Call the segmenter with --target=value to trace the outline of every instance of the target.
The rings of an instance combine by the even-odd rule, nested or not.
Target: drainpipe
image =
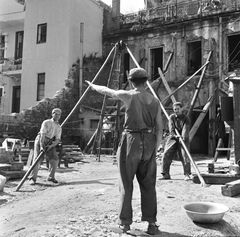
[[[84,34],[84,23],[80,23],[80,49],[79,66],[79,99],[82,95],[83,79],[83,50]]]

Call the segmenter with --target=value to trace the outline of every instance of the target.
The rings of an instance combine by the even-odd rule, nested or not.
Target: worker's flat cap
[[[129,79],[136,78],[149,78],[149,76],[145,69],[141,68],[134,68],[132,69],[131,69],[129,73],[129,77],[128,77]]]
[[[62,113],[61,109],[57,108],[55,108],[52,110],[52,114],[57,113],[57,112],[61,114]]]
[[[173,102],[173,106],[178,106],[183,107],[182,103],[180,102],[175,102],[174,104]]]

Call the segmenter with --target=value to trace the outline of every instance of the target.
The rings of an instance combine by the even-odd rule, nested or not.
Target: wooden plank
[[[240,101],[240,77],[235,77],[229,80],[232,82],[233,82],[233,99],[234,117],[234,140],[235,142],[234,142],[235,160],[235,164],[237,164],[240,159],[240,121]]]
[[[213,96],[211,96],[208,100],[208,101],[204,107],[202,111],[195,122],[191,129],[189,133],[189,137],[190,141],[191,142],[197,131],[202,122],[206,115],[211,105],[213,100]]]
[[[219,174],[211,173],[209,174],[202,174],[202,176],[206,184],[226,184],[226,183],[234,181],[240,179],[240,175],[223,174]],[[198,176],[194,175],[193,176],[193,182],[196,183],[200,183]]]
[[[233,136],[233,132],[231,128],[230,128],[228,140],[228,148],[232,148],[227,152],[227,160],[230,160],[231,153],[232,149],[233,151],[234,149],[232,146],[233,141],[232,143]]]
[[[235,180],[237,181],[234,181],[227,183],[223,186],[221,187],[221,191],[223,196],[227,196],[232,197],[237,195],[240,194],[240,180]]]
[[[191,101],[189,110],[188,111],[187,116],[190,117],[195,104],[196,100],[198,97],[202,84],[205,73],[208,66],[208,65],[205,67],[204,67],[201,73],[201,75],[195,91],[193,97]],[[210,51],[207,58],[207,62],[209,62],[210,59],[212,54],[212,51]]]
[[[216,97],[214,96],[215,97],[213,100],[212,105],[209,109],[209,121],[208,126],[209,124],[208,137],[208,155],[210,156],[214,156],[216,145],[216,139],[215,135],[216,127],[216,120],[215,122],[216,116],[216,111],[217,95]],[[210,80],[209,85],[209,95],[214,95],[216,90],[216,85],[214,80]]]
[[[191,76],[186,80],[176,89],[163,100],[162,103],[164,103],[173,95],[186,84],[193,78],[195,78],[193,77],[199,73],[197,72],[199,72],[205,67],[209,64],[209,61],[207,62],[202,66]]]
[[[168,84],[167,80],[166,80],[164,75],[161,69],[161,68],[158,67],[158,71],[164,85],[169,95],[170,94],[172,93],[172,91]],[[175,96],[173,95],[172,96],[171,94],[171,99],[174,104],[176,101]]]
[[[234,150],[234,148],[216,148],[216,151],[230,151]]]

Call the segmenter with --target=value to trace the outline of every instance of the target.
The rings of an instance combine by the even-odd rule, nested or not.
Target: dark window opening
[[[90,122],[90,129],[96,129],[98,127],[99,119],[91,119]]]
[[[190,150],[191,154],[208,154],[208,147],[209,147],[208,143],[209,125],[209,118],[208,111],[197,131],[191,142],[190,146]],[[191,120],[192,126],[193,126],[199,115],[199,112],[195,111],[193,111],[191,115]],[[202,110],[204,108],[200,107],[196,109]]]
[[[163,68],[163,49],[162,47],[160,48],[151,49],[151,79],[153,80],[157,80],[155,79],[159,78],[158,68],[164,69]]]
[[[0,98],[3,96],[4,92],[3,93],[4,89],[3,87],[0,87]]]
[[[19,113],[20,111],[20,96],[21,90],[20,86],[14,86],[13,89],[12,104],[12,113]]]
[[[124,56],[124,61],[123,65],[124,63],[124,67],[123,71],[124,69],[123,74],[124,74],[123,79],[123,83],[126,83],[127,81],[127,72],[129,72],[130,66],[130,57],[129,53],[125,53]]]
[[[37,89],[37,101],[39,101],[44,98],[45,90],[45,73],[40,73],[38,74]]]
[[[44,24],[39,24],[37,28],[37,44],[44,43],[46,42],[47,36],[47,25],[46,23]]]
[[[228,36],[228,50],[229,48],[228,55],[229,65],[228,69],[230,72],[235,70],[236,69],[240,69],[240,35],[236,35],[232,36]]]
[[[194,74],[200,67],[201,69],[202,63],[202,52],[201,41],[198,41],[194,42],[188,43],[187,47],[188,53],[187,51],[188,57],[188,70],[187,74],[188,76]],[[201,70],[198,74],[198,75],[201,74]]]
[[[4,35],[0,35],[0,64],[3,64],[4,63],[5,49],[5,36]]]
[[[23,50],[23,42],[24,32],[22,31],[18,31],[20,32],[16,32],[15,48],[15,60],[14,64],[16,65],[18,64],[22,64]]]

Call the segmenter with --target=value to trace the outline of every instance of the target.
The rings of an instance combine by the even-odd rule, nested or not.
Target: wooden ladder
[[[214,162],[218,162],[217,161],[219,154],[220,151],[227,151],[227,160],[230,160],[231,151],[235,149],[232,146],[233,132],[231,126],[230,128],[228,142],[228,146],[226,149],[224,146],[222,138],[219,138],[218,141],[217,146],[215,152],[214,158]]]
[[[99,121],[94,140],[93,145],[92,153],[97,154],[97,160],[100,161],[100,157],[102,152],[110,154],[115,156],[122,130],[122,118],[123,114],[121,111],[122,107],[122,102],[118,100],[109,97],[105,95],[103,99],[103,103],[102,107]],[[122,78],[120,72],[121,65],[122,59],[122,45],[119,45],[115,50],[109,75],[107,85],[107,87],[114,87],[114,89],[122,89]],[[115,75],[116,80],[111,80],[113,72]]]

